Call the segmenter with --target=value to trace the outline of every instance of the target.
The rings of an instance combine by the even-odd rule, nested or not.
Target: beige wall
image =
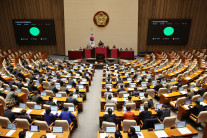
[[[67,56],[67,51],[71,49],[77,49],[80,47],[85,47],[88,43],[89,45],[91,29],[93,30],[96,46],[100,40],[110,47],[115,45],[119,48],[127,48],[125,47],[131,48],[135,51],[135,55],[137,54],[138,22],[138,0],[81,0],[64,0],[64,8],[65,30],[65,51]],[[104,28],[98,28],[93,22],[93,15],[98,11],[104,11],[108,14],[110,19],[108,25]]]

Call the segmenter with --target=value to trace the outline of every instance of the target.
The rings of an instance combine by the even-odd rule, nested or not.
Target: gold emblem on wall
[[[104,27],[108,24],[109,20],[109,17],[107,13],[103,11],[98,11],[94,16],[94,18],[93,19],[95,24],[99,27]]]

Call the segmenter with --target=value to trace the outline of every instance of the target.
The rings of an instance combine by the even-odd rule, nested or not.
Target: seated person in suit
[[[116,124],[116,115],[114,114],[112,114],[112,110],[110,107],[108,110],[108,114],[104,114],[103,119],[104,117],[104,121],[109,122],[111,122]]]
[[[112,99],[112,95],[110,95],[112,94],[108,95],[108,97],[105,101],[105,103],[113,103],[117,104],[117,102],[116,101]]]
[[[53,97],[51,97],[53,96],[49,97],[49,101],[46,101],[47,106],[48,105],[52,105],[55,106],[56,104],[57,103],[53,102]]]
[[[15,88],[11,88],[10,92],[9,90],[6,96],[5,102],[6,101],[7,102],[11,101],[15,101],[15,100],[17,97],[17,93],[15,93]]]
[[[138,138],[138,135],[134,132],[136,132],[134,127],[130,127],[128,131],[128,137],[131,138]]]
[[[113,48],[116,48],[115,44],[114,46],[113,44]]]
[[[148,111],[148,106],[144,106],[144,112],[143,110],[140,114],[140,119],[144,122],[145,119],[151,118],[152,112],[150,111]]]
[[[139,96],[139,92],[136,86],[134,89],[134,91],[131,91],[131,95],[133,96],[137,96],[135,97]]]
[[[199,93],[202,97],[206,91],[207,93],[207,89],[203,88],[199,88],[197,92],[198,95]]]
[[[120,76],[118,76],[116,84],[123,83],[122,78],[121,80]]]
[[[14,78],[13,77],[9,83],[10,88],[12,88],[12,85],[17,85]]]
[[[132,97],[130,96],[128,96],[128,100],[127,102],[126,100],[124,105],[126,105],[128,103],[136,103],[133,101],[131,101]]]
[[[70,93],[69,96],[68,98],[67,96],[66,103],[73,103],[74,105],[74,106],[78,104],[78,100],[75,99],[77,98],[73,98],[73,93]]]
[[[33,96],[32,97],[32,101],[38,103],[36,104],[40,104],[42,100],[42,98],[38,93],[38,91],[35,91]]]
[[[115,138],[123,138],[121,132],[118,130],[116,130],[115,133]]]
[[[162,86],[160,79],[159,81],[158,79],[157,84],[154,88],[156,92],[157,91],[158,92],[161,87],[162,89],[163,85]]]
[[[163,121],[165,117],[169,117],[170,115],[170,109],[166,107],[168,106],[163,104],[161,108],[159,109],[158,109],[157,113],[159,117],[160,120]]]
[[[145,92],[144,94],[144,98],[142,99],[142,103],[149,102],[150,100],[149,95],[148,97],[148,93]]]
[[[106,89],[106,92],[113,92],[109,90],[111,89],[109,88],[108,86]]]
[[[106,84],[112,84],[111,79],[109,77],[106,81]]]
[[[9,106],[8,105],[7,110],[4,111],[4,115],[3,116],[8,118],[10,121],[11,122],[13,122],[16,118],[16,117],[15,113],[11,111],[12,107],[13,106]]]
[[[194,94],[193,90],[192,93],[190,88],[188,88],[187,91],[188,92],[187,95],[187,99],[191,99],[194,95]]]
[[[18,117],[16,118],[27,119],[30,124],[34,121],[29,117],[26,115],[26,110],[22,110],[21,113],[21,115],[20,116],[16,116]]]
[[[175,85],[179,87],[177,88],[182,87],[183,84],[181,80],[178,80],[178,83]]]
[[[35,83],[32,79],[28,85],[28,89],[30,92],[35,91],[37,90],[37,86],[36,88]]]
[[[26,131],[22,130],[24,131],[20,131],[19,134],[19,138],[26,138]]]
[[[75,117],[69,110],[68,112],[68,107],[66,107],[65,106],[64,111],[63,113],[62,111],[59,117],[62,119],[60,120],[67,120],[69,124],[70,125],[72,121],[72,118],[76,118]]]
[[[123,85],[120,85],[120,90],[119,88],[117,92],[126,91]]]
[[[46,121],[49,127],[53,121],[54,123],[56,116],[57,118],[58,113],[57,112],[54,116],[51,112],[51,109],[50,108],[46,108],[46,110],[44,114],[44,121]]]
[[[128,112],[125,112],[122,116],[123,119],[134,120],[135,115],[134,112],[131,112],[131,107],[129,106],[126,107],[127,111]]]
[[[74,82],[72,76],[70,79],[69,77],[68,84],[69,85],[73,85],[71,86],[76,87],[76,83]]]
[[[195,101],[196,105],[193,106],[192,103],[189,107],[190,111],[192,111],[192,115],[193,114],[196,116],[198,116],[201,111],[205,111],[205,107],[204,109],[203,105],[200,105],[200,101]],[[191,107],[192,106],[194,107]]]

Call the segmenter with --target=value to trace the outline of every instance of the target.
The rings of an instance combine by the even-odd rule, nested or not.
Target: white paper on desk
[[[71,112],[75,115],[77,113],[75,112]]]
[[[22,111],[22,108],[16,108],[12,110],[12,112],[19,113]]]
[[[57,105],[57,99],[53,99],[53,103],[54,101]]]
[[[154,131],[154,132],[157,136],[159,138],[164,137],[168,137],[168,136],[164,130],[159,130],[161,131]]]
[[[125,102],[129,100],[125,98],[124,99]]]
[[[145,98],[146,97],[139,97],[141,100]]]
[[[61,113],[61,111],[57,111],[58,115],[58,117]]]
[[[26,113],[29,114],[30,114],[30,113],[32,110],[33,109],[28,109]]]
[[[108,137],[107,133],[100,133],[100,138],[103,138]]]
[[[117,101],[117,98],[112,98],[112,100]]]
[[[85,84],[85,82],[80,82],[80,84]]]
[[[181,134],[191,134],[192,133],[189,129],[185,127],[186,128],[177,128]]]
[[[46,134],[47,138],[56,138],[56,135],[53,135],[53,133],[48,133]]]
[[[31,138],[33,136],[34,132],[31,132],[27,131],[26,134],[26,138]]]
[[[206,106],[207,104],[203,102],[200,102],[201,105]]]
[[[189,106],[188,108],[189,105],[184,105],[185,108],[189,110]]]
[[[8,132],[7,133],[5,136],[10,136],[17,130],[11,130]]]
[[[193,88],[190,90],[197,91],[199,90],[197,88]]]
[[[54,115],[56,115],[57,111],[52,111],[50,112]]]
[[[187,94],[187,92],[185,91],[180,91],[181,94]]]
[[[143,133],[141,132],[136,132],[136,133],[138,136],[138,138],[144,138]]]
[[[162,94],[166,97],[168,97],[168,94]]]
[[[192,78],[186,77],[187,80],[188,78],[188,80]]]
[[[134,90],[134,88],[128,88],[128,90]]]
[[[44,115],[45,111],[44,111],[40,114],[43,115]]]

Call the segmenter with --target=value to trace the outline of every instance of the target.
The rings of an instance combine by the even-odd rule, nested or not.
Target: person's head
[[[112,99],[112,95],[110,95],[112,94],[108,95],[108,99],[111,100]]]
[[[144,110],[147,111],[148,111],[148,106],[144,106]]]
[[[122,135],[119,130],[116,130],[115,133],[115,138],[122,138]]]
[[[64,111],[68,111],[68,107],[64,107]]]
[[[109,87],[106,88],[108,92],[110,89]]]
[[[119,86],[122,88],[123,88],[123,85]]]
[[[200,105],[200,101],[197,100],[195,101],[196,105]]]
[[[130,127],[130,130],[131,134],[135,134],[135,128],[134,127]]]
[[[135,87],[134,90],[137,91],[137,87]]]
[[[144,93],[144,97],[147,98],[148,97],[148,93]]]
[[[158,79],[157,84],[160,84],[160,80],[159,81]]]
[[[51,110],[50,108],[46,108],[46,114],[48,114],[52,111]]]
[[[26,110],[22,110],[21,113],[21,115],[26,115]]]
[[[25,138],[26,136],[26,131],[23,131],[19,132],[19,138]]]
[[[10,105],[6,107],[8,108],[6,109],[11,110],[12,108],[12,106]]]
[[[188,93],[192,91],[191,90],[189,87],[187,90]]]
[[[128,99],[128,101],[131,101],[132,98],[129,94]]]
[[[39,93],[36,91],[35,90],[34,95],[37,95]]]
[[[111,115],[112,113],[112,109],[110,107],[108,110],[108,114]]]
[[[15,91],[15,88],[13,87],[12,86],[11,91]]]
[[[51,95],[49,98],[49,101],[52,101],[53,99],[53,97]]]
[[[71,93],[70,92],[69,97],[72,97],[73,95],[73,93]]]
[[[165,110],[167,107],[167,105],[163,104],[162,106]]]
[[[45,135],[43,135],[39,138],[47,138],[47,136]]]
[[[126,109],[127,111],[131,111],[131,106],[127,106]]]

